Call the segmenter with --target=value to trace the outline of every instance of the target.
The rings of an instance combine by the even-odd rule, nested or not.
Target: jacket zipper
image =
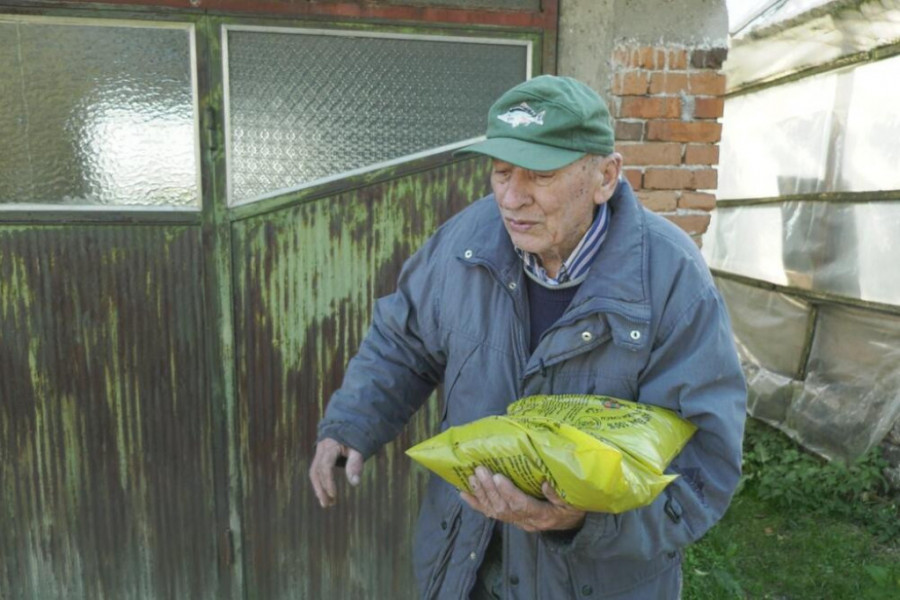
[[[504,291],[510,299],[518,324],[513,326],[514,332],[514,342],[513,349],[517,365],[516,384],[516,398],[522,397],[524,390],[525,372],[528,357],[527,348],[527,327],[522,325],[526,323],[524,311],[524,299],[521,292],[517,295],[502,279],[492,264],[482,260],[475,260],[470,263],[484,267],[495,281]],[[503,546],[502,555],[503,581],[506,582],[507,566],[507,525],[503,524]],[[486,549],[491,535],[493,534],[494,525],[491,521],[482,537],[480,546]],[[469,590],[474,583],[478,571],[476,568],[465,581],[462,590]],[[506,585],[504,585],[505,593],[507,590]],[[508,593],[503,594],[508,597]]]
[[[516,397],[521,397],[524,392],[525,371],[528,358],[526,334],[527,336],[527,327],[520,325],[514,327],[514,342],[513,349],[516,360],[517,368],[516,380],[517,384]],[[525,324],[527,315],[524,314],[524,298],[521,291],[517,297],[515,292],[509,289],[508,284],[503,281],[493,264],[487,261],[478,259],[471,259],[468,264],[484,267],[495,281],[509,297],[518,323]]]

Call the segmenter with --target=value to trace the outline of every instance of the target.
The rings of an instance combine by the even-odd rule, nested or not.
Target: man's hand
[[[472,508],[491,518],[512,524],[528,532],[577,529],[582,526],[586,513],[568,505],[556,493],[548,482],[543,482],[542,489],[547,501],[538,500],[522,492],[507,478],[499,474],[492,474],[487,468],[480,466],[475,469],[475,475],[469,478],[469,483],[473,493],[460,492],[462,499]]]
[[[364,461],[361,453],[330,438],[326,438],[317,443],[314,457],[309,470],[309,476],[319,503],[324,509],[337,503],[337,497],[334,476],[334,469],[339,457],[346,457],[345,474],[350,484],[356,487],[359,483]]]

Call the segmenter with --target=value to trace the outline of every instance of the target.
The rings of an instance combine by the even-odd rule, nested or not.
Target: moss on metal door
[[[414,596],[409,545],[425,474],[413,468],[402,450],[435,427],[435,402],[429,403],[397,440],[370,460],[362,485],[337,509],[320,510],[306,479],[317,422],[367,327],[374,298],[389,292],[403,262],[441,222],[487,191],[487,163],[430,150],[441,123],[426,122],[392,136],[405,142],[387,152],[374,141],[390,138],[390,119],[404,115],[374,91],[365,97],[386,118],[385,133],[335,145],[333,133],[319,133],[329,148],[346,148],[349,156],[329,155],[321,163],[346,165],[332,173],[287,173],[254,132],[257,104],[241,105],[241,74],[260,67],[227,61],[244,34],[306,28],[317,32],[299,52],[342,42],[328,28],[423,44],[421,57],[458,37],[500,38],[494,49],[514,62],[520,39],[528,41],[531,73],[541,72],[542,42],[555,31],[555,13],[490,12],[479,29],[464,25],[465,9],[447,10],[449,24],[423,26],[421,9],[408,8],[407,21],[375,27],[345,20],[326,2],[317,22],[253,19],[237,14],[209,16],[186,1],[165,3],[175,11],[143,7],[79,10],[65,3],[28,7],[25,2],[0,2],[0,58],[16,61],[20,79],[0,91],[9,116],[0,126],[14,137],[0,169],[0,598],[262,598],[384,598]],[[78,70],[56,60],[43,88],[30,69],[53,44],[75,64],[94,51],[66,43],[69,28],[88,24],[114,45],[169,35],[187,39],[190,68],[154,78],[191,81],[182,98],[167,105],[165,120],[123,117],[115,102],[142,82],[123,84],[112,75],[114,64],[138,61],[150,72],[169,59],[133,49],[106,53],[113,66],[98,62],[87,69],[95,88],[84,88]],[[156,143],[157,155],[93,152],[80,144],[87,138],[119,149]],[[337,105],[349,92],[331,93],[332,109],[354,119],[358,110]],[[89,100],[102,92],[115,100],[103,110],[91,110]],[[287,136],[270,147],[301,151]],[[47,46],[40,46],[44,26],[57,27]],[[179,101],[187,108],[189,130],[176,114]],[[277,54],[282,40],[275,35],[264,46]],[[478,39],[473,49],[458,47],[478,62]],[[371,155],[355,168],[359,146]],[[66,101],[53,99],[53,89],[66,89]],[[328,117],[314,117],[304,127],[322,124]],[[134,180],[152,183],[135,193]],[[89,117],[72,122],[76,108]],[[294,19],[310,11],[304,2]],[[290,124],[274,133],[290,136]]]
[[[432,430],[436,419],[434,402],[419,412],[400,438],[368,461],[360,487],[352,491],[341,483],[345,501],[332,510],[321,510],[309,487],[306,474],[312,456],[315,428],[323,410],[323,401],[339,386],[345,366],[357,347],[370,319],[373,298],[389,293],[403,261],[444,220],[483,192],[484,162],[467,161],[377,182],[363,188],[327,197],[235,223],[234,245],[243,249],[235,259],[235,326],[238,403],[242,457],[246,582],[253,598],[395,598],[415,596],[411,570],[410,543],[420,492],[424,490],[424,472],[413,469],[403,450]]]

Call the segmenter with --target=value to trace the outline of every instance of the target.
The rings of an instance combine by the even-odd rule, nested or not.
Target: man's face
[[[587,156],[558,170],[545,172],[531,171],[494,158],[491,179],[491,185],[507,231],[514,245],[539,256],[543,266],[551,276],[556,276],[561,265],[574,249],[592,223],[595,206],[607,201],[614,191],[621,159],[616,155],[605,158]]]

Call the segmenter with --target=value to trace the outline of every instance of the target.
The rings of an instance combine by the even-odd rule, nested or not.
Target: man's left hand
[[[509,479],[499,474],[493,474],[485,467],[479,466],[468,480],[473,493],[461,492],[462,499],[473,509],[491,518],[512,524],[528,532],[577,529],[582,526],[586,513],[572,507],[559,497],[548,482],[543,482],[542,491],[547,499],[545,502],[532,497],[519,490]]]

